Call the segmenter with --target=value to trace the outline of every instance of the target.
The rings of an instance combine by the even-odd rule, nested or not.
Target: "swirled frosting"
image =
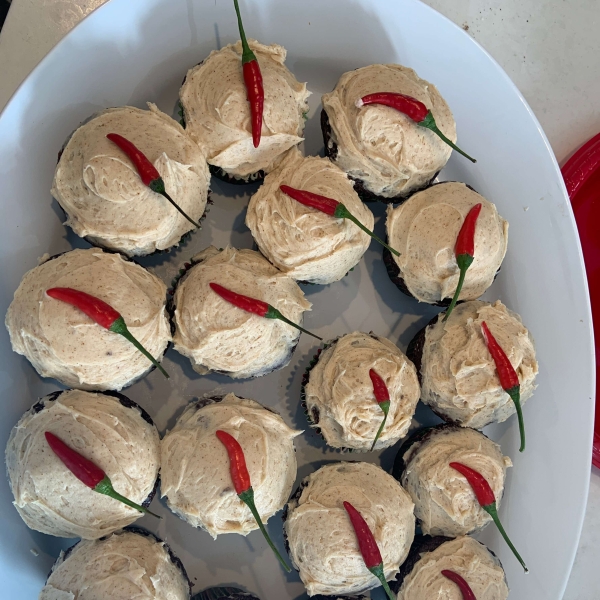
[[[103,540],[79,542],[72,550],[61,554],[39,596],[39,600],[138,600],[189,600],[190,596],[189,584],[179,566],[174,563],[169,554],[164,543],[157,541],[152,537],[126,531],[120,531]]]
[[[180,91],[180,99],[183,106],[187,130],[199,144],[207,149],[209,163],[238,178],[245,178],[259,171],[269,172],[277,166],[286,152],[301,142],[304,125],[303,115],[308,111],[307,99],[310,94],[304,83],[299,83],[285,65],[286,49],[276,44],[266,46],[250,38],[249,44],[256,56],[262,73],[264,94],[263,123],[259,148],[253,147],[250,111],[246,89],[242,73],[242,47],[240,41],[213,52],[201,63],[188,71],[186,79]]]
[[[507,467],[513,466],[510,458],[503,455],[499,446],[475,429],[453,427],[434,430],[421,441],[415,442],[403,456],[406,467],[401,482],[415,503],[415,515],[420,522],[423,534],[455,537],[480,530],[492,520],[489,514],[482,509],[466,478],[448,465],[452,462],[459,462],[479,472],[491,486],[499,507],[503,492]]]
[[[394,576],[405,559],[414,538],[415,520],[413,513],[414,506],[408,494],[396,480],[379,467],[369,463],[340,462],[324,466],[304,479],[300,497],[289,502],[285,529],[291,557],[309,594],[355,594],[380,586],[379,581],[366,567],[360,552],[354,530],[343,506],[344,501],[350,502],[363,516],[374,535],[382,555],[385,577],[389,580]]]
[[[508,238],[508,223],[500,217],[494,205],[462,183],[449,182],[435,185],[415,194],[398,207],[388,206],[386,227],[390,245],[400,252],[400,256],[393,256],[408,289],[417,300],[433,304],[454,295],[460,274],[455,255],[455,247],[458,234],[470,209],[478,203],[483,205],[476,224],[474,260],[468,269],[459,299],[472,300],[481,296],[492,283],[506,253]]]
[[[223,430],[234,436],[243,448],[258,511],[264,523],[283,506],[289,497],[296,475],[297,466],[293,439],[302,433],[288,427],[280,416],[252,400],[239,398],[230,392],[221,401],[205,405],[201,402],[190,405],[178,420],[175,426],[163,439],[161,445],[161,492],[171,510],[194,526],[203,528],[215,538],[220,534],[235,533],[245,535],[259,528],[249,509],[239,498],[232,484],[228,454],[225,448],[215,435],[216,430]]]
[[[371,242],[371,238],[348,219],[339,219],[299,203],[279,190],[281,184],[329,197],[342,202],[355,217],[369,229],[373,228],[374,218],[371,212],[361,201],[346,174],[329,160],[318,157],[303,157],[298,150],[292,150],[278,169],[267,176],[263,184],[250,200],[246,218],[246,223],[261,251],[272,263],[289,276],[297,280],[321,284],[328,284],[340,279],[359,262]]]
[[[385,338],[358,332],[354,332],[341,337],[322,352],[317,363],[310,372],[308,382],[305,388],[305,400],[308,411],[314,421],[315,409],[318,415],[317,425],[329,446],[366,450],[370,449],[383,419],[383,413],[374,396],[373,385],[369,375],[370,369],[374,369],[384,380],[390,394],[391,401],[387,421],[375,449],[382,449],[390,446],[406,435],[420,396],[420,388],[415,367],[395,345]]]
[[[120,251],[130,256],[147,254],[177,245],[183,235],[195,227],[163,197],[144,185],[134,165],[116,145],[105,137],[109,133],[118,133],[135,144],[154,165],[164,180],[166,192],[197,223],[206,208],[210,175],[203,151],[185,132],[178,123],[149,103],[149,111],[127,106],[104,110],[76,130],[66,145],[56,168],[52,189],[52,194],[67,214],[67,223],[76,234],[104,247]]]
[[[161,280],[137,264],[127,261],[117,254],[106,253],[98,249],[87,249],[68,252],[42,264],[27,273],[15,293],[6,315],[6,324],[14,351],[25,356],[41,376],[54,378],[71,387],[90,390],[118,390],[144,375],[152,368],[152,363],[122,336],[103,328],[75,307],[47,296],[46,290],[53,287],[68,287],[88,293],[108,303],[122,315],[132,335],[159,361],[170,340],[170,329],[165,309],[166,299],[166,287]]]
[[[195,370],[202,374],[212,371],[222,371],[236,379],[263,375],[288,363],[300,335],[300,331],[278,319],[266,319],[240,309],[223,299],[208,286],[212,281],[234,291],[271,304],[289,319],[296,323],[301,324],[303,312],[310,309],[311,305],[304,297],[303,292],[293,280],[279,271],[257,252],[249,250],[238,250],[228,247],[221,251],[211,246],[192,258],[196,264],[178,284],[174,297],[176,332],[174,338],[175,349],[190,359]]]
[[[437,598],[448,600],[463,600],[462,594],[457,585],[442,575],[442,570],[451,570],[462,576],[470,586],[477,600],[507,600],[509,593],[504,571],[500,562],[484,545],[470,537],[461,537],[445,542],[433,551],[423,554],[411,572],[404,580],[398,594],[398,600],[430,600]]]
[[[520,380],[520,398],[522,404],[533,394],[538,367],[533,339],[517,314],[508,310],[499,300],[492,304],[480,301],[470,301],[456,306],[446,323],[440,319],[433,325],[427,327],[421,365],[422,385],[421,399],[443,417],[465,426],[480,429],[491,422],[502,422],[516,412],[513,401],[501,387],[494,361],[487,348],[481,330],[481,323],[485,321],[493,335],[508,357]]]
[[[368,94],[379,92],[390,92],[408,95],[424,103],[432,112],[439,129],[452,141],[456,143],[456,126],[450,109],[434,85],[418,77],[412,69],[396,64],[376,64],[344,73],[339,80],[334,90],[322,97],[323,107],[328,116],[331,129],[331,141],[337,145],[336,163],[352,177],[362,181],[366,189],[385,198],[405,196],[429,183],[435,175],[447,163],[452,149],[431,131],[418,125],[404,114],[392,108],[381,105],[356,106],[356,101]]]
[[[79,481],[50,449],[44,435],[46,431],[51,432],[100,467],[110,479],[116,491],[138,504],[144,502],[152,491],[159,471],[159,436],[156,428],[142,418],[139,409],[124,406],[113,396],[76,390],[62,392],[55,400],[50,397],[43,400],[44,408],[38,412],[36,407],[28,411],[12,430],[6,449],[6,465],[16,508],[28,527],[47,534],[62,537],[80,537],[84,539],[97,539],[134,522],[143,514],[118,501],[94,491]]]

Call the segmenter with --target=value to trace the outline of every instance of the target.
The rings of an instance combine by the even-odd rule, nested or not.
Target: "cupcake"
[[[307,415],[313,427],[318,427],[327,444],[333,447],[366,451],[371,449],[384,415],[374,396],[374,388],[370,375],[371,368],[384,379],[390,398],[390,406],[385,425],[374,449],[379,450],[393,445],[407,433],[420,395],[420,388],[415,367],[399,349],[388,339],[360,332],[353,332],[339,338],[326,346],[319,356],[317,361],[307,372],[303,389]]]
[[[245,535],[259,528],[250,511],[233,489],[228,456],[225,448],[216,435],[216,430],[223,430],[235,437],[243,448],[254,493],[256,507],[264,523],[286,504],[296,477],[297,466],[293,439],[302,433],[288,427],[279,415],[252,400],[240,398],[231,393],[223,397],[201,400],[190,404],[161,442],[161,493],[172,511],[193,526],[206,530],[214,538],[221,534],[236,533]]]
[[[59,598],[109,598],[113,600],[130,600],[134,598],[151,598],[155,600],[189,600],[191,596],[191,583],[181,562],[174,554],[167,544],[149,532],[136,528],[128,528],[98,540],[81,541],[59,556],[39,596],[39,600],[55,600]]]
[[[250,38],[249,45],[257,58],[262,75],[264,91],[263,123],[260,144],[255,148],[253,144],[249,103],[242,72],[242,45],[240,41],[213,52],[200,64],[189,70],[180,91],[180,97],[186,129],[194,140],[207,151],[207,157],[212,173],[219,178],[232,183],[246,183],[259,180],[278,166],[288,151],[303,140],[304,115],[308,110],[307,98],[310,94],[303,83],[299,83],[285,65],[286,49],[276,44],[266,46]]]
[[[152,363],[124,337],[102,327],[77,308],[48,296],[45,290],[55,287],[71,288],[88,293],[108,303],[122,315],[131,333],[154,358],[161,357],[170,341],[170,327],[165,308],[166,300],[166,287],[162,281],[139,265],[126,260],[118,254],[104,252],[98,248],[68,252],[47,261],[26,273],[17,290],[7,312],[5,323],[10,335],[13,350],[27,358],[42,377],[52,377],[67,386],[88,390],[120,390],[147,374],[153,367]]]
[[[204,214],[209,192],[210,175],[203,150],[189,137],[178,123],[149,103],[149,111],[127,106],[104,110],[79,127],[70,138],[60,156],[53,180],[52,194],[68,216],[66,223],[78,235],[85,238],[92,244],[121,252],[128,256],[142,256],[178,245],[182,237],[195,227],[160,194],[153,191],[143,183],[134,165],[118,147],[105,136],[110,133],[116,133],[128,139],[152,162],[164,180],[166,191],[182,210],[197,222]]]
[[[267,319],[240,309],[223,299],[208,286],[213,282],[239,293],[267,302],[281,311],[284,316],[296,323],[301,323],[303,312],[312,308],[295,282],[270,264],[260,253],[246,249],[237,250],[228,246],[223,251],[211,246],[192,258],[193,265],[176,284],[172,304],[173,318],[175,327],[174,344],[176,350],[189,358],[195,371],[201,374],[217,371],[236,379],[260,376],[287,365],[298,342],[300,331],[277,319]]]
[[[343,505],[344,501],[350,502],[362,515],[374,534],[383,559],[383,567],[386,579],[390,580],[396,574],[407,555],[414,536],[415,522],[413,511],[414,506],[408,494],[397,481],[376,465],[362,462],[340,462],[324,466],[304,479],[300,488],[288,504],[284,518],[284,532],[291,559],[310,596],[321,594],[338,598],[361,593],[379,586],[380,582],[366,567],[358,546],[356,535]]]
[[[444,420],[466,427],[480,429],[493,422],[503,422],[516,412],[514,402],[501,386],[494,361],[486,345],[480,326],[484,320],[508,357],[518,376],[520,384],[520,399],[522,404],[534,393],[538,367],[533,338],[522,322],[520,316],[507,308],[500,302],[469,301],[456,306],[446,323],[438,316],[414,337],[406,352],[417,368],[421,383],[421,400]]]
[[[192,600],[261,600],[253,594],[234,587],[213,587],[202,591],[193,596]]]
[[[368,229],[373,230],[374,217],[355,192],[352,183],[343,171],[329,161],[319,157],[305,157],[296,149],[290,151],[278,169],[266,177],[264,183],[252,197],[248,207],[246,222],[260,250],[274,265],[293,279],[310,283],[327,284],[340,280],[358,263],[369,246],[371,238],[350,220],[337,218],[301,204],[278,189],[284,185],[330,197],[342,203]]]
[[[397,207],[388,206],[386,224],[388,240],[391,246],[400,252],[400,256],[394,256],[384,248],[384,260],[390,277],[400,290],[421,302],[448,306],[456,290],[460,273],[455,256],[455,247],[458,234],[469,210],[478,203],[483,205],[476,223],[474,260],[467,270],[459,300],[474,300],[481,296],[493,282],[506,253],[508,237],[508,224],[498,213],[494,205],[463,183],[453,182],[444,182],[432,186],[411,196],[409,200]]]
[[[449,107],[435,86],[419,77],[412,69],[396,64],[376,64],[343,73],[333,91],[322,96],[323,111],[321,119],[326,155],[348,174],[356,183],[355,187],[363,199],[387,202],[401,202],[412,193],[429,185],[449,159],[452,150],[435,133],[418,125],[403,113],[382,105],[356,106],[356,101],[368,94],[384,91],[408,95],[424,103],[431,111],[439,128],[452,142],[456,142],[456,125]]]
[[[50,448],[44,434],[49,431],[92,461],[105,472],[118,492],[137,504],[148,506],[155,493],[160,462],[159,435],[149,415],[126,397],[115,393],[93,393],[77,390],[52,393],[35,404],[23,416],[11,431],[6,450],[7,471],[16,509],[30,528],[51,535],[70,538],[97,539],[132,523],[144,514],[114,499],[93,490],[76,478]]]

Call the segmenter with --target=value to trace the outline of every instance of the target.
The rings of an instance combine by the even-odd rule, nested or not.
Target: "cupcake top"
[[[370,244],[371,238],[348,219],[339,219],[313,208],[305,206],[280,191],[279,187],[284,184],[294,188],[308,191],[332,198],[342,203],[363,225],[372,230],[374,222],[373,214],[361,201],[346,174],[329,160],[318,157],[305,157],[295,148],[288,155],[279,168],[266,177],[264,183],[252,197],[248,207],[246,222],[262,253],[276,266],[293,279],[321,284],[331,283],[344,277],[348,271],[358,263]]]
[[[210,403],[202,401],[190,405],[178,420],[175,426],[163,439],[161,445],[161,492],[173,512],[194,526],[203,528],[215,538],[220,534],[235,533],[246,535],[259,527],[249,509],[238,497],[232,485],[229,460],[226,449],[214,434],[218,430],[224,430],[236,438],[243,449],[255,497],[256,507],[264,522],[283,507],[289,496],[296,476],[297,466],[293,439],[302,433],[288,427],[280,416],[252,400],[240,398],[231,393],[219,401]]]
[[[406,435],[420,396],[420,388],[415,367],[393,343],[385,338],[359,332],[354,332],[341,337],[322,352],[317,363],[309,373],[309,380],[305,387],[305,400],[309,414],[329,445],[337,448],[370,449],[383,419],[383,413],[375,398],[369,372],[372,368],[383,378],[390,395],[390,407],[385,426],[374,449],[387,448]]]
[[[115,600],[189,600],[190,596],[189,582],[181,564],[176,564],[167,545],[151,536],[125,530],[113,534],[103,540],[89,541],[82,541],[59,557],[40,595],[38,600],[51,600],[77,598],[96,600],[109,598]]]
[[[257,58],[262,74],[264,94],[263,124],[260,144],[257,149],[253,147],[249,102],[242,72],[242,46],[240,41],[213,52],[200,64],[189,70],[180,92],[180,99],[183,106],[187,130],[199,144],[207,149],[209,163],[238,178],[243,179],[259,171],[269,172],[275,168],[287,150],[301,142],[304,125],[303,115],[308,111],[307,99],[310,94],[304,83],[299,83],[285,65],[286,49],[276,44],[267,46],[251,39],[247,42]]]
[[[479,472],[490,484],[499,505],[503,494],[507,467],[513,466],[510,458],[502,455],[501,447],[474,429],[450,426],[444,426],[429,431],[422,440],[416,441],[406,450],[400,449],[405,468],[400,481],[415,503],[415,515],[420,522],[422,533],[430,535],[441,535],[453,537],[474,532],[481,529],[491,521],[489,514],[482,509],[470,485],[464,477],[450,466],[450,462],[459,462]]]
[[[343,501],[348,501],[361,513],[374,535],[382,555],[385,575],[388,580],[394,576],[407,555],[414,536],[415,522],[413,511],[414,506],[408,494],[396,480],[376,465],[362,462],[341,462],[324,466],[306,478],[300,495],[289,502],[285,530],[291,558],[309,594],[342,595],[359,593],[380,585],[379,581],[365,566],[351,522],[343,506]]]
[[[329,118],[332,140],[337,146],[336,163],[352,177],[362,181],[366,189],[377,195],[387,198],[405,196],[429,183],[435,175],[447,162],[452,149],[431,131],[418,125],[407,116],[397,110],[381,105],[356,106],[357,100],[371,93],[382,92],[399,93],[413,97],[425,104],[432,112],[438,127],[452,142],[456,142],[456,126],[450,109],[434,85],[418,77],[414,70],[397,64],[376,64],[350,71],[342,75],[333,91],[322,96],[323,107]]]
[[[300,331],[278,319],[268,319],[245,311],[226,301],[210,288],[209,283],[215,282],[231,290],[271,304],[294,323],[301,323],[303,312],[312,308],[295,282],[270,264],[260,253],[246,249],[237,250],[228,246],[220,251],[211,246],[192,258],[195,264],[179,282],[174,295],[175,349],[189,358],[194,369],[203,375],[212,370],[223,372],[235,378],[259,376],[287,364],[300,335]]]
[[[27,357],[41,376],[54,378],[70,387],[92,390],[120,390],[152,369],[152,363],[125,338],[102,327],[77,308],[48,296],[46,290],[53,287],[69,287],[95,296],[108,303],[122,315],[132,335],[155,357],[161,356],[170,340],[170,329],[165,309],[166,299],[166,287],[162,281],[142,267],[115,254],[96,249],[69,251],[27,272],[15,293],[6,315],[6,324],[14,351]]]
[[[481,323],[485,321],[493,335],[508,357],[519,378],[521,404],[533,394],[538,367],[532,336],[522,323],[520,316],[509,310],[499,301],[492,303],[480,301],[471,301],[457,305],[446,322],[439,318],[436,323],[427,327],[421,365],[422,387],[421,399],[444,418],[469,427],[480,429],[492,422],[502,422],[516,412],[513,401],[501,386],[494,361],[487,348],[481,329]]]
[[[183,235],[193,229],[193,225],[162,196],[144,184],[130,159],[112,142],[105,137],[110,133],[118,133],[136,145],[156,167],[164,181],[167,194],[194,220],[198,221],[204,212],[208,195],[210,175],[203,150],[186,133],[178,123],[149,103],[149,111],[127,106],[104,110],[82,125],[72,135],[60,157],[54,176],[52,194],[67,214],[67,224],[79,235],[98,245],[130,255],[145,255],[177,245]]]
[[[110,479],[116,491],[138,504],[142,504],[153,491],[159,470],[159,436],[155,426],[144,419],[139,408],[122,404],[119,399],[111,395],[71,390],[47,397],[23,415],[11,432],[6,450],[6,465],[16,509],[29,527],[47,534],[62,537],[100,538],[135,521],[144,514],[110,497],[96,492],[78,480],[49,447],[44,434],[49,431],[101,468]]]
[[[417,300],[429,303],[437,303],[454,295],[460,274],[455,255],[455,247],[458,234],[470,209],[478,203],[483,205],[476,224],[474,261],[468,269],[459,299],[472,300],[480,297],[492,283],[506,253],[508,238],[508,223],[497,213],[496,206],[462,183],[448,182],[434,185],[412,196],[406,202],[395,208],[388,204],[386,225],[389,244],[400,252],[400,256],[392,256],[408,289]]]

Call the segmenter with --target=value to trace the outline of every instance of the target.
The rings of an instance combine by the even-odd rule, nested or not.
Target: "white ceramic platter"
[[[500,516],[532,572],[526,577],[494,529],[489,527],[481,537],[504,562],[514,600],[561,599],[578,542],[588,484],[593,414],[593,354],[590,311],[578,236],[558,167],[543,132],[521,95],[500,68],[469,36],[433,10],[413,0],[306,0],[302,1],[243,0],[247,34],[267,43],[282,43],[288,50],[287,65],[313,93],[304,149],[310,154],[322,151],[319,119],[321,94],[332,89],[342,72],[373,63],[397,62],[411,67],[438,87],[455,113],[461,146],[480,160],[474,165],[454,154],[439,178],[467,182],[493,202],[510,224],[509,248],[501,273],[485,298],[501,300],[521,315],[536,339],[540,365],[539,388],[525,409],[529,443],[525,455],[517,453],[518,433],[515,418],[488,432],[514,460]],[[187,70],[213,50],[239,38],[230,0],[112,0],[83,21],[49,54],[17,92],[0,118],[0,253],[0,313],[4,314],[23,273],[35,266],[38,257],[86,245],[62,226],[63,215],[49,192],[58,150],[79,123],[100,109],[127,104],[143,107],[146,101],[156,102],[163,111],[175,115],[178,88]],[[327,339],[357,329],[390,337],[404,350],[412,337],[437,311],[404,297],[387,278],[379,247],[374,242],[359,266],[342,281],[327,287],[306,285],[305,290],[314,307],[304,324]],[[137,523],[154,530],[172,546],[188,570],[197,591],[216,584],[240,584],[266,600],[306,598],[297,573],[285,576],[258,531],[245,538],[232,535],[213,541],[208,534],[191,528],[155,499],[153,507],[165,517],[158,525],[148,517]],[[216,388],[253,398],[279,410],[292,427],[307,427],[299,401],[301,375],[317,347],[304,335],[289,367],[257,380],[233,383],[221,376],[199,377],[182,357],[170,349],[166,358],[171,381],[167,383],[157,371],[125,392],[151,413],[161,432],[169,428],[188,401]],[[35,599],[57,554],[71,543],[33,532],[24,525],[12,505],[7,479],[0,477],[0,586],[3,598]],[[184,248],[165,256],[141,261],[168,282],[185,260],[208,244],[252,247],[252,239],[243,222],[249,191],[213,181],[214,205],[203,227]],[[2,411],[0,446],[3,450],[11,427],[37,398],[57,388],[56,382],[41,380],[27,361],[11,351],[7,332],[0,333]],[[318,436],[309,430],[298,442],[299,480],[326,462],[347,458],[326,449]],[[397,448],[365,456],[390,470]],[[277,515],[267,525],[278,546],[282,547],[281,522]],[[416,419],[421,423],[434,422],[429,410],[420,406]],[[379,234],[383,234],[383,205],[374,206]]]

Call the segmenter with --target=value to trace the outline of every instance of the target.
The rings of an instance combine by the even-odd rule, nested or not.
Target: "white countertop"
[[[600,113],[598,101],[600,97],[600,38],[598,31],[600,12],[597,0],[424,0],[431,6],[461,26],[488,50],[505,70],[525,96],[545,130],[560,163],[585,141],[600,131]],[[21,82],[50,49],[79,21],[107,0],[14,0],[0,37],[0,111]],[[600,554],[600,470],[592,468],[588,506],[578,552],[564,600],[597,600],[600,596],[600,570],[597,559]]]

